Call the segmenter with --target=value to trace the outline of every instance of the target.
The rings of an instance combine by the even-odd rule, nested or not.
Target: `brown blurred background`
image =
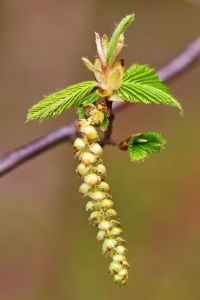
[[[89,226],[84,207],[87,200],[79,198],[78,189],[81,182],[74,171],[78,162],[73,159],[72,145],[65,143],[33,159],[1,178],[0,185],[0,300],[52,300],[56,299],[87,300],[133,299],[138,300],[200,300],[200,186],[199,161],[200,145],[199,135],[200,103],[200,64],[196,64],[184,74],[168,84],[176,98],[180,100],[184,109],[184,117],[180,117],[179,113],[173,108],[153,105],[136,105],[117,113],[114,128],[113,138],[124,139],[134,133],[149,131],[159,131],[168,141],[165,150],[157,155],[153,154],[143,163],[132,163],[127,154],[107,145],[104,150],[104,160],[108,173],[108,182],[111,187],[116,209],[119,212],[129,252],[128,259],[131,264],[129,284],[124,288],[120,288],[114,284],[107,271],[110,260],[101,255],[101,249],[95,241],[97,231],[95,227]],[[126,15],[134,12],[136,16],[135,21],[126,32],[126,47],[123,51],[127,68],[133,63],[148,64],[154,68],[158,68],[171,59],[200,34],[200,10],[199,1],[170,0],[166,1],[150,0],[133,1],[95,0],[42,0],[38,1],[28,0],[1,0],[0,8],[0,154],[29,142],[74,119],[75,113],[73,108],[56,118],[40,123],[34,121],[25,123],[28,108],[39,101],[43,96],[77,82],[92,79],[94,75],[85,69],[80,57],[85,56],[92,60],[96,52],[94,38],[94,31],[110,35],[116,22]]]

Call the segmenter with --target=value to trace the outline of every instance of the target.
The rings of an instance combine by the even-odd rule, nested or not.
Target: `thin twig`
[[[11,151],[5,154],[0,160],[0,177],[18,166],[24,162],[49,149],[50,148],[55,146],[62,142],[66,141],[73,140],[76,135],[75,122],[77,121],[74,121],[64,126],[63,126],[43,137],[17,149]],[[172,60],[157,71],[160,79],[166,82],[172,79],[183,72],[185,72],[188,67],[192,66],[195,61],[200,57],[200,36],[190,44],[178,55]],[[127,106],[116,102],[117,103],[113,103],[113,111],[115,111],[126,107]],[[112,144],[108,141],[110,140],[110,135],[106,144]]]

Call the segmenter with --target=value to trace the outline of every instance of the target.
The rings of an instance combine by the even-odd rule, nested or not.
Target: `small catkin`
[[[127,267],[131,267],[130,266],[126,259],[127,249],[123,246],[126,244],[125,240],[121,237],[123,234],[120,222],[116,220],[118,217],[118,213],[114,210],[113,205],[112,197],[110,193],[110,188],[107,182],[105,181],[106,177],[106,169],[101,159],[103,151],[101,146],[97,143],[99,139],[97,132],[94,125],[99,123],[97,119],[93,123],[94,107],[92,110],[92,116],[88,113],[89,118],[87,120],[81,119],[78,122],[76,127],[81,137],[76,139],[74,143],[74,152],[75,158],[79,159],[81,163],[77,166],[76,170],[78,177],[82,178],[84,182],[80,185],[79,192],[82,197],[88,196],[92,199],[86,203],[86,211],[90,211],[89,222],[97,226],[99,230],[96,238],[97,242],[102,241],[102,253],[111,258],[112,260],[109,267],[109,273],[114,276],[114,282],[120,286],[126,285],[128,277]],[[98,113],[98,109],[95,106],[95,108]],[[100,115],[102,121],[102,115]]]

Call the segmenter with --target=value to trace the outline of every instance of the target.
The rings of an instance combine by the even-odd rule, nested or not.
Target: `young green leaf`
[[[136,161],[143,160],[147,157],[149,153],[155,153],[160,151],[165,144],[166,142],[159,133],[153,132],[146,132],[148,133],[140,134],[136,134],[132,136],[129,142],[128,150],[132,161]]]
[[[28,120],[33,119],[37,120],[41,120],[52,117],[61,113],[69,108],[73,105],[76,104],[88,94],[94,87],[94,85],[96,81],[87,81],[79,83],[70,86],[60,91],[56,92],[53,94],[48,96],[41,101],[30,109],[28,114],[27,117]]]
[[[159,79],[157,74],[154,69],[149,68],[147,65],[142,65],[134,64],[126,71],[122,79],[122,83],[118,91],[118,95],[123,99],[130,102],[136,103],[140,103],[140,102],[148,104],[153,103],[170,105],[176,107],[182,114],[182,108],[180,104],[173,96],[165,84]]]
[[[126,28],[131,22],[134,18],[134,14],[130,14],[132,15],[127,15],[126,17],[122,19],[120,23],[119,23],[114,31],[109,44],[108,46],[106,58],[107,62],[108,65],[110,61],[110,60],[115,49],[120,36],[124,31]]]
[[[99,95],[95,92],[97,91],[95,91],[91,93],[78,102],[77,105],[79,106],[81,105],[90,103],[91,104],[95,104],[99,97]]]

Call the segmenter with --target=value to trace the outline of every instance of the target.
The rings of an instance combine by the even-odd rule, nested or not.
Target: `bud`
[[[114,248],[116,246],[116,242],[115,239],[107,239],[103,242],[102,249],[102,253],[103,255],[106,251],[110,252],[110,250]]]
[[[82,126],[80,130],[80,132],[84,134],[89,142],[92,141],[98,141],[99,139],[96,129],[94,127],[90,125],[84,125],[86,126]]]
[[[129,144],[131,137],[128,138],[120,142],[118,146],[121,150],[125,151],[128,150],[129,146]]]
[[[107,63],[106,64],[106,59],[105,54],[103,49],[101,40],[99,34],[95,32],[95,36],[96,40],[97,50],[98,56],[101,62],[102,71],[105,72]]]
[[[128,280],[124,279],[119,283],[119,286],[123,286],[126,285],[127,281]]]
[[[103,191],[107,191],[106,192],[110,193],[110,188],[108,184],[106,182],[102,181],[98,186],[98,190],[99,189]]]
[[[122,238],[120,237],[116,237],[116,240],[118,244],[122,244],[121,243],[125,245],[126,245],[126,241]]]
[[[101,212],[97,211],[94,211],[94,213],[93,211],[88,219],[89,222],[93,221],[92,220],[92,219],[97,218],[97,219],[101,216]]]
[[[95,66],[90,62],[87,58],[83,57],[82,60],[88,69],[92,71],[93,72],[97,71],[96,70]]]
[[[117,221],[112,219],[111,221],[110,219],[111,224],[114,226],[116,226],[121,227],[121,223]]]
[[[123,233],[121,229],[122,228],[115,227],[111,229],[113,230],[110,231],[110,233],[112,236],[122,235]]]
[[[101,201],[101,205],[103,209],[105,209],[112,208],[114,204],[113,203],[110,199],[104,199]]]
[[[102,156],[103,150],[101,146],[97,143],[94,143],[89,146],[90,150],[93,154],[98,155],[100,158]]]
[[[118,262],[111,262],[109,266],[109,270],[110,274],[116,274],[117,273],[122,269],[122,265]]]
[[[91,164],[95,163],[97,159],[95,155],[89,152],[83,152],[80,156],[79,158],[84,165],[87,166],[90,164]]]
[[[106,175],[106,169],[104,165],[102,164],[98,164],[96,168],[97,172],[97,174],[99,174],[103,180],[105,179]]]
[[[99,230],[99,231],[96,238],[97,242],[99,242],[99,241],[104,239],[106,232],[103,230]]]
[[[103,101],[97,104],[97,109],[100,111],[107,111],[108,108],[105,102]]]
[[[87,124],[87,120],[85,119],[79,119],[76,123],[76,128],[77,132],[81,132],[80,131],[82,127],[82,126]]]
[[[127,254],[128,251],[127,250],[124,246],[120,245],[115,248],[115,249],[118,254]]]
[[[121,281],[122,283],[123,277],[118,275],[119,274],[115,274],[114,277],[114,282],[118,284],[120,284]]]
[[[130,264],[126,261],[125,261],[121,264],[124,266],[130,267]]]
[[[98,207],[97,203],[94,201],[88,201],[86,205],[86,211],[91,210],[97,209]]]
[[[108,76],[107,79],[108,88],[113,91],[117,90],[120,86],[122,81],[122,78],[124,74],[124,68],[119,60],[118,62],[116,62],[112,70],[110,71]]]
[[[84,181],[89,184],[93,187],[101,180],[100,176],[99,176],[95,174],[91,173],[92,174],[89,174],[84,177]]]
[[[98,218],[97,221],[96,219],[93,223],[93,226],[97,226],[97,228],[100,222]]]
[[[82,177],[84,175],[90,170],[91,166],[92,165],[86,166],[84,165],[86,164],[81,163],[77,166],[76,171],[79,177]]]
[[[109,221],[105,220],[103,221],[98,224],[98,228],[106,232],[112,225]]]
[[[104,34],[102,38],[102,45],[105,55],[107,54],[107,49],[109,45],[109,42],[108,37]]]
[[[92,112],[90,117],[89,119],[91,120],[91,124],[96,125],[102,124],[104,119],[104,113],[100,111],[96,110]]]
[[[79,187],[79,191],[80,195],[84,197],[85,196],[86,196],[88,192],[91,187],[89,184],[85,183],[81,184],[81,186]]]
[[[76,154],[76,152],[82,149],[86,148],[86,144],[84,140],[80,138],[77,138],[75,141],[73,147],[74,145],[74,154]]]
[[[125,255],[121,254],[115,254],[112,258],[114,262],[120,262],[118,263],[123,264],[126,260],[126,259]]]
[[[109,219],[111,216],[118,217],[118,214],[114,209],[110,208],[106,211],[106,215]]]
[[[105,194],[103,192],[99,191],[93,191],[95,192],[90,192],[89,195],[92,199],[98,202],[104,198],[105,196]]]
[[[129,278],[128,277],[128,273],[127,269],[123,268],[119,271],[118,275],[124,278],[125,279]]]

